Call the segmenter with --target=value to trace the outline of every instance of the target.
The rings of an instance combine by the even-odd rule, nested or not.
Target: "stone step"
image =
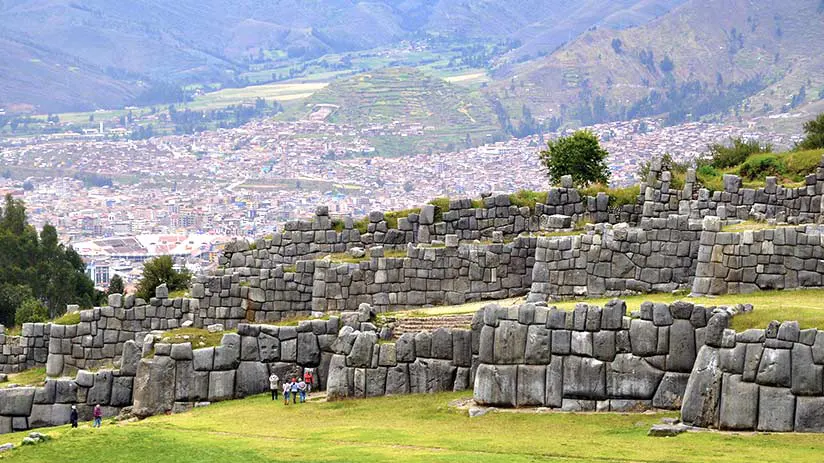
[[[429,317],[401,318],[398,319],[394,330],[395,336],[399,336],[405,333],[410,332],[432,331],[441,328],[465,328],[469,326],[473,318],[473,314],[464,314],[460,315],[449,315]]]

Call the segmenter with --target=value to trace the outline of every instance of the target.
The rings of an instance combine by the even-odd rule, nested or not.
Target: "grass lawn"
[[[75,430],[64,427],[43,430],[55,439],[47,443],[17,449],[0,457],[2,461],[30,463],[64,461],[103,462],[174,462],[233,461],[256,462],[281,461],[320,462],[333,461],[488,462],[567,461],[651,461],[740,462],[762,461],[767,454],[783,461],[819,461],[824,450],[824,440],[815,434],[689,433],[673,438],[650,438],[645,435],[651,425],[676,413],[652,414],[493,413],[477,418],[467,418],[466,413],[447,407],[449,400],[470,396],[469,392],[431,395],[413,395],[328,403],[320,401],[286,407],[263,396],[217,404],[180,415],[155,417],[141,422],[117,425],[106,422],[101,430],[92,429],[85,423]],[[0,436],[0,442],[19,442],[25,433]]]
[[[627,302],[628,311],[638,310],[641,303],[645,301],[670,303],[680,299],[707,306],[735,305],[741,303],[750,303],[755,307],[752,313],[736,315],[731,327],[739,331],[751,328],[765,328],[771,320],[785,321],[790,320],[798,320],[802,329],[818,327],[824,329],[824,289],[800,289],[798,290],[788,290],[766,291],[749,294],[726,295],[715,297],[689,297],[683,294],[660,293],[620,297]],[[492,303],[507,306],[522,302],[524,298],[514,298],[500,301],[485,301],[457,306],[447,306],[415,310],[416,314],[436,316],[436,315],[470,313]],[[576,303],[583,302],[601,306],[613,298],[584,298],[549,304],[565,310],[572,310]]]
[[[32,368],[19,373],[13,373],[8,375],[8,381],[0,383],[0,389],[8,387],[11,384],[16,384],[22,386],[40,386],[45,382],[46,374],[45,367],[39,368]]]

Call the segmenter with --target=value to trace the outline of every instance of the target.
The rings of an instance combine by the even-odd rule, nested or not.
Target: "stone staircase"
[[[468,329],[472,320],[474,314],[449,315],[425,317],[400,317],[395,321],[394,336],[398,337],[405,333],[409,332],[432,331],[439,328],[455,328]]]

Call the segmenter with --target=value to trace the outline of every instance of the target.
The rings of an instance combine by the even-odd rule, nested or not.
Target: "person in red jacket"
[[[306,385],[306,392],[308,395],[311,391],[313,384],[313,376],[312,371],[311,369],[307,369],[304,374],[304,381]]]
[[[94,417],[93,427],[97,428],[101,427],[102,421],[102,417],[103,415],[101,407],[99,404],[96,404],[93,410],[93,419]]]

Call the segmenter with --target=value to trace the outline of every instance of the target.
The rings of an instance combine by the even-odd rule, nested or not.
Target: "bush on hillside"
[[[768,176],[785,177],[787,172],[787,167],[783,159],[777,155],[765,153],[752,156],[742,163],[739,169],[740,176],[749,180],[763,179]]]
[[[819,149],[824,148],[824,113],[817,115],[816,119],[806,122],[803,127],[806,137],[797,146],[798,149],[804,150]]]
[[[20,305],[15,314],[15,322],[16,326],[20,326],[25,323],[39,323],[46,322],[49,318],[48,309],[40,302],[33,298],[28,298]]]
[[[768,144],[763,144],[756,140],[750,140],[746,141],[741,138],[732,139],[732,144],[728,146],[720,144],[714,144],[710,146],[710,151],[711,157],[710,164],[717,169],[723,169],[733,167],[743,163],[751,154],[768,153],[772,151],[772,145]]]

